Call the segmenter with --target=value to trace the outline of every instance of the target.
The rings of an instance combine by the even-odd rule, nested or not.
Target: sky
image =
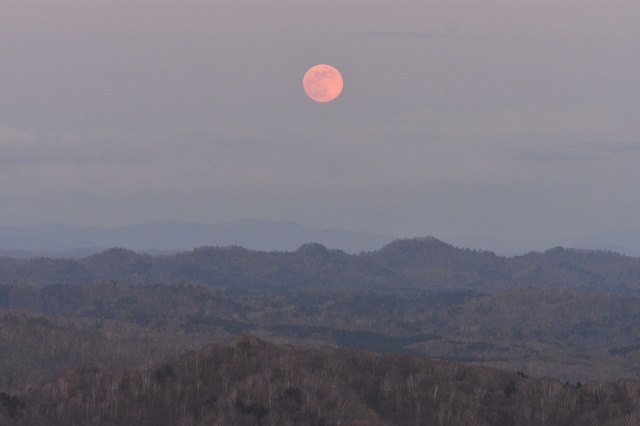
[[[317,228],[338,228],[407,237],[432,235],[441,238],[461,236],[508,239],[556,239],[612,230],[640,228],[640,1],[503,0],[393,1],[367,0],[209,0],[84,0],[0,1],[0,225],[28,225],[44,223],[111,227],[157,220],[222,223],[245,219],[291,221]],[[319,63],[333,64],[345,78],[342,94],[333,102],[317,103],[306,97],[301,82],[306,70]]]

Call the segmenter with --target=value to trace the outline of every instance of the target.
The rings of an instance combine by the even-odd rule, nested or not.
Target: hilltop
[[[385,291],[411,290],[416,291],[469,291],[492,292],[520,286],[563,289],[586,292],[604,291],[624,295],[640,295],[640,259],[625,256],[612,252],[557,248],[510,258],[497,256],[491,252],[457,248],[432,237],[393,241],[376,251],[350,254],[315,243],[302,245],[295,251],[256,251],[237,246],[221,247],[203,247],[177,254],[153,256],[119,248],[112,249],[80,259],[54,259],[43,257],[32,259],[0,258],[0,284],[79,284],[93,281],[117,280],[129,283],[189,283],[216,287],[246,289],[305,288],[313,287]]]

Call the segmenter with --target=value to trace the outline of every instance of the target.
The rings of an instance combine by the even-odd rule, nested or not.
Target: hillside
[[[156,328],[151,328],[128,321],[114,320],[93,317],[65,316],[47,316],[21,311],[0,309],[0,388],[22,386],[28,383],[37,383],[75,367],[82,366],[90,366],[112,369],[134,368],[141,364],[180,354],[186,350],[199,348],[206,343],[227,338],[230,334],[210,332],[205,336],[194,333],[189,334]]]
[[[527,377],[523,374],[407,356],[385,355],[335,348],[304,349],[270,344],[244,334],[225,344],[214,344],[176,358],[147,364],[135,370],[114,371],[95,368],[71,370],[48,382],[9,394],[1,392],[0,421],[15,426],[84,424],[119,425],[200,425],[406,425],[410,424],[485,425],[605,425],[636,424],[640,419],[640,383],[635,380],[622,380],[612,383],[563,384],[556,379]]]
[[[385,354],[409,354],[523,372],[536,377],[551,376],[564,382],[615,381],[623,378],[640,379],[640,302],[639,260],[612,253],[559,248],[506,259],[489,252],[459,249],[433,238],[394,241],[377,251],[352,255],[317,244],[305,244],[292,252],[264,252],[235,247],[206,247],[171,255],[153,256],[116,248],[80,259],[0,259],[0,386],[20,386],[45,380],[71,367],[131,368],[242,333],[250,333],[271,342],[311,348],[323,345],[359,349]]]
[[[623,377],[640,378],[640,347],[637,343],[640,335],[640,305],[637,298],[600,293],[586,294],[565,290],[524,287],[487,294],[472,292],[449,292],[433,293],[356,291],[352,289],[306,289],[275,291],[222,289],[193,285],[130,285],[120,282],[106,281],[82,285],[22,286],[0,286],[0,308],[10,309],[2,325],[5,356],[0,373],[4,383],[21,383],[30,379],[43,379],[77,363],[88,365],[111,366],[106,360],[139,360],[143,352],[152,360],[163,354],[175,353],[175,346],[194,347],[209,339],[219,340],[241,332],[252,333],[270,341],[291,343],[300,346],[335,345],[386,353],[406,353],[503,368],[512,371],[521,370],[536,376],[553,376],[565,381],[616,380]],[[51,338],[61,352],[39,349],[37,345],[48,345]],[[67,363],[59,362],[69,350],[75,351]],[[146,352],[136,349],[147,340]]]

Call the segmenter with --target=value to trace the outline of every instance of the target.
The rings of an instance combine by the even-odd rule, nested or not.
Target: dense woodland
[[[206,247],[170,256],[146,256],[119,248],[77,260],[0,258],[0,424],[45,424],[80,424],[552,424],[638,424],[640,353],[640,260],[611,253],[559,248],[506,259],[487,252],[458,249],[432,238],[396,241],[375,252],[350,255],[309,243],[294,252],[256,252],[237,247]]]
[[[550,378],[531,378],[520,372],[508,372],[410,356],[373,354],[362,351],[323,347],[314,350],[269,344],[250,336],[242,335],[223,345],[208,345],[197,351],[159,363],[146,363],[134,370],[112,371],[96,368],[75,369],[35,387],[30,387],[18,395],[1,394],[3,409],[0,418],[3,424],[64,426],[93,424],[110,425],[368,425],[634,425],[640,422],[640,382],[633,380],[619,380],[614,383],[569,384]]]

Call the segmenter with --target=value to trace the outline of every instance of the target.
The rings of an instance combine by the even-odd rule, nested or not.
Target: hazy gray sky
[[[404,236],[473,236],[504,238],[562,238],[599,231],[640,227],[640,1],[510,0],[506,1],[248,0],[232,1],[0,0],[0,225],[21,225],[51,222],[79,225],[113,226],[162,219],[214,223],[250,218],[294,222],[321,228],[334,227]],[[341,96],[331,103],[318,104],[305,97],[301,81],[306,70],[319,62],[337,66],[346,81]]]

